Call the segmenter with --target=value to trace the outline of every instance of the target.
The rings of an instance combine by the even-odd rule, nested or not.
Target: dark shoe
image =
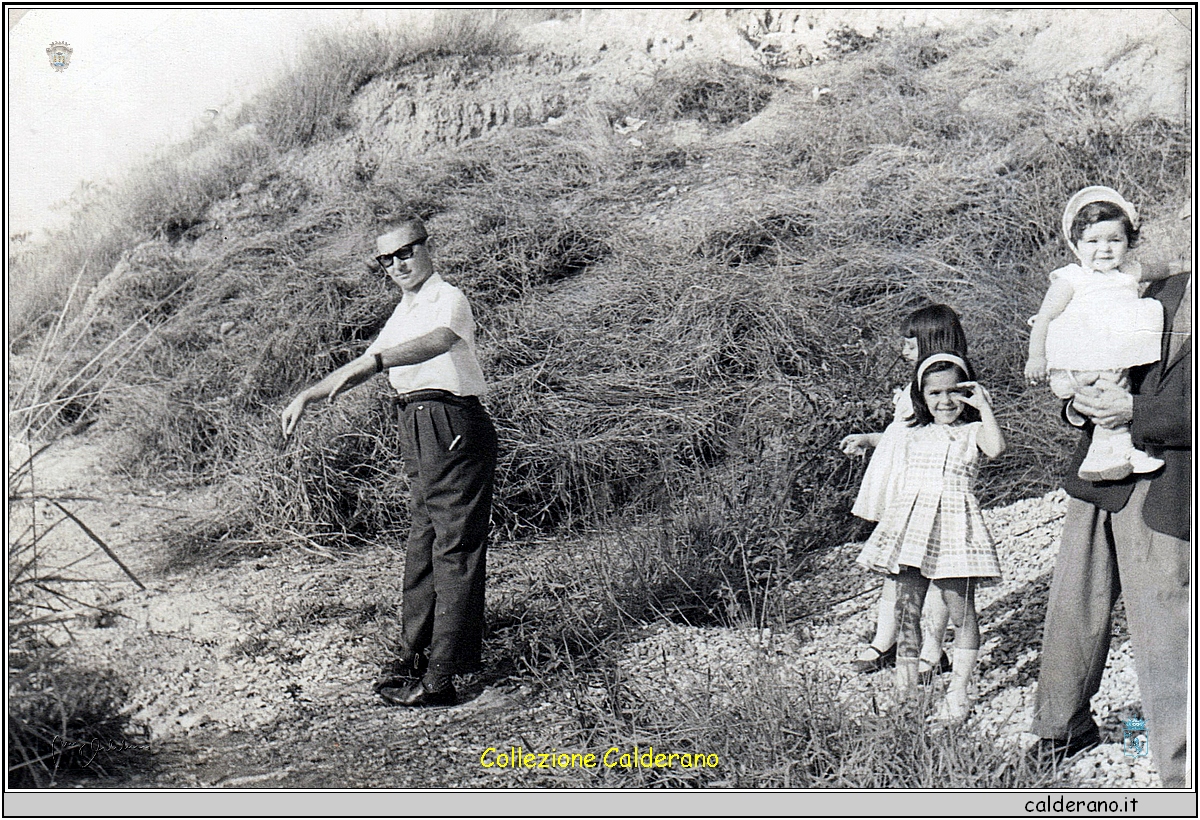
[[[422,654],[397,658],[382,665],[379,677],[374,685],[374,692],[379,693],[382,688],[403,688],[418,680],[425,674],[428,665],[427,660]]]
[[[1032,745],[1026,752],[1026,760],[1030,768],[1040,768],[1052,765],[1056,766],[1098,745],[1101,741],[1098,729],[1094,726],[1082,734],[1064,739],[1044,738]]]
[[[437,690],[430,690],[422,679],[401,688],[389,687],[381,687],[378,692],[382,699],[391,705],[414,707],[453,706],[457,701],[457,694],[453,685],[449,684]]]
[[[945,651],[942,651],[941,655],[937,663],[929,669],[918,671],[918,680],[921,685],[927,686],[932,684],[936,677],[951,669],[951,663]]]
[[[881,650],[872,644],[867,648],[874,651],[876,657],[868,659],[857,659],[852,662],[851,667],[856,673],[863,674],[880,670],[895,664],[896,654],[896,644],[885,650]]]

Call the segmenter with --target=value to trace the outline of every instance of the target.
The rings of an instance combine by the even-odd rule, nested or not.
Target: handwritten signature
[[[112,752],[139,749],[145,750],[150,748],[150,743],[133,743],[126,740],[113,741],[92,739],[88,740],[72,740],[64,738],[59,735],[55,735],[52,741],[62,752],[71,751],[81,752],[83,750],[90,750],[91,754],[84,764],[85,767],[90,766],[100,752]]]

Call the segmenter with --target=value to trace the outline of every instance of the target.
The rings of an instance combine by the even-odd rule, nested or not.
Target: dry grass
[[[66,226],[13,260],[10,329],[10,341],[18,352],[52,327],[60,313],[72,320],[83,307],[82,298],[73,303],[71,295],[84,296],[93,290],[131,249],[148,240],[162,240],[173,244],[186,237],[194,237],[198,226],[205,224],[212,204],[230,195],[273,155],[254,127],[233,131],[205,130],[178,144],[165,148],[128,172],[120,183],[112,186],[83,185],[70,204],[72,217]]]
[[[146,431],[130,462],[210,480],[237,473],[265,487],[282,480],[269,451],[272,410],[291,390],[353,356],[378,328],[393,296],[352,262],[373,217],[417,212],[433,220],[438,264],[475,302],[504,443],[499,521],[508,534],[586,523],[622,510],[653,508],[754,463],[754,442],[779,441],[806,452],[841,433],[875,424],[897,373],[882,373],[896,343],[892,329],[903,314],[928,301],[948,302],[962,314],[983,379],[992,388],[1014,449],[984,480],[984,499],[997,500],[1048,488],[1062,440],[1049,399],[1019,384],[1023,320],[1040,298],[1046,272],[1064,259],[1055,234],[1057,210],[1073,188],[1097,176],[1148,203],[1177,199],[1188,148],[1184,129],[1157,121],[1127,125],[1104,119],[1110,90],[1090,74],[1060,91],[1000,96],[1004,116],[959,105],[966,95],[1030,82],[983,59],[973,76],[964,67],[988,37],[874,37],[819,70],[835,92],[774,146],[712,148],[681,153],[653,140],[639,151],[611,132],[622,110],[579,109],[553,129],[518,128],[452,154],[435,154],[369,181],[361,195],[318,193],[281,173],[257,173],[257,193],[224,205],[226,215],[260,227],[213,244],[196,214],[266,155],[251,137],[196,147],[175,167],[160,161],[136,202],[179,201],[178,209],[131,208],[138,231],[164,237],[128,257],[128,270],[105,294],[80,347],[86,357],[117,342],[139,375],[131,377],[115,347],[100,357],[82,385],[57,385],[36,402],[59,408],[63,395],[111,395],[110,418]],[[458,14],[438,36],[383,50],[376,30],[314,44],[292,83],[265,96],[257,115],[265,132],[297,87],[322,87],[336,104],[300,94],[323,112],[289,118],[313,127],[272,143],[295,148],[325,137],[314,129],[371,77],[412,60],[505,50],[501,29],[468,26]],[[710,126],[730,127],[763,107],[772,84],[763,76],[719,64],[660,73],[631,96],[627,109],[659,120],[707,118]],[[624,213],[671,184],[696,184],[705,163],[724,169],[741,183],[714,213],[654,232]],[[853,489],[838,458],[817,457],[789,505],[798,521],[809,507],[836,515]],[[360,521],[391,529],[398,521],[355,512],[355,504],[288,501],[277,507],[282,518],[318,525],[321,515],[338,510],[331,532],[364,532]],[[305,474],[334,475],[377,446],[314,443]],[[1049,150],[1025,155],[1010,148],[1024,129],[1053,122]],[[793,521],[788,539],[793,547],[838,534],[831,525],[804,535]],[[61,420],[92,417],[106,403],[98,397]],[[833,483],[837,494],[803,501],[804,492]],[[369,472],[384,473],[395,463],[371,455]],[[310,483],[339,497],[336,480]]]
[[[294,391],[358,354],[381,326],[397,295],[360,264],[374,220],[417,213],[430,220],[438,269],[472,298],[501,446],[495,521],[498,537],[517,552],[520,540],[562,539],[562,560],[530,568],[521,590],[492,612],[497,671],[558,682],[603,673],[611,650],[656,618],[696,624],[773,624],[789,619],[777,594],[812,552],[849,537],[859,466],[834,448],[841,436],[886,425],[891,388],[908,380],[896,363],[898,321],[928,301],[948,303],[962,315],[976,366],[992,393],[1011,450],[984,473],[979,493],[985,504],[1018,499],[1056,486],[1069,438],[1050,393],[1023,385],[1025,321],[1043,295],[1046,273],[1068,259],[1056,233],[1060,206],[1077,187],[1104,182],[1126,192],[1151,220],[1175,213],[1187,200],[1190,134],[1185,126],[1156,120],[1116,122],[1103,78],[1088,74],[1053,88],[1021,74],[987,47],[992,33],[834,36],[843,57],[812,67],[812,80],[833,90],[786,129],[741,143],[735,130],[778,93],[769,76],[724,65],[696,65],[658,74],[619,102],[579,105],[550,127],[513,128],[455,151],[438,150],[329,191],[306,183],[275,152],[302,153],[349,128],[348,104],[364,83],[415,62],[507,53],[513,42],[502,22],[456,13],[425,34],[401,36],[370,30],[310,42],[296,70],[246,110],[241,130],[201,135],[154,158],[120,187],[86,193],[69,228],[44,247],[19,249],[13,344],[26,352],[12,404],[27,435],[50,436],[95,423],[137,432],[122,466],[147,479],[218,483],[236,503],[177,546],[173,567],[228,561],[285,545],[330,557],[403,532],[407,497],[391,415],[380,386],[316,410],[291,444],[280,439],[277,413]],[[709,703],[637,703],[610,677],[605,713],[587,713],[593,725],[633,740],[648,732],[748,762],[733,785],[840,787],[1034,787],[1042,781],[1011,766],[986,737],[931,736],[922,721],[842,714],[826,681],[806,681],[803,699],[770,675],[726,712]],[[680,149],[668,139],[673,124],[691,119],[731,138]],[[46,678],[27,673],[28,714],[60,714],[43,697]],[[612,129],[630,115],[648,119],[638,148]],[[706,785],[706,773],[675,780],[649,775],[636,785]],[[80,689],[80,703],[115,703],[117,688]],[[26,737],[20,758],[33,773],[47,753]]]
[[[745,677],[745,684],[734,688],[719,680],[675,696],[660,694],[650,700],[637,694],[612,666],[604,666],[570,680],[579,728],[575,737],[557,739],[559,747],[601,749],[616,746],[623,751],[653,747],[656,752],[685,752],[717,756],[717,767],[623,768],[565,771],[562,786],[621,788],[958,789],[1025,789],[1049,787],[1054,780],[1051,772],[1030,770],[1019,752],[995,737],[928,725],[920,708],[852,711],[839,699],[836,681],[786,672],[768,662],[757,662]]]
[[[110,670],[83,669],[65,664],[46,649],[34,653],[10,655],[8,701],[8,788],[39,788],[58,787],[96,778],[117,777],[149,766],[147,737],[136,732],[124,710],[127,689],[118,675]]]
[[[82,620],[101,624],[116,615],[95,603],[96,591],[109,585],[97,580],[82,561],[70,559],[52,546],[51,532],[60,527],[77,527],[139,587],[143,586],[108,545],[69,508],[70,500],[43,493],[37,486],[35,464],[44,447],[10,469],[8,496],[10,532],[8,547],[8,697],[7,702],[8,786],[12,788],[44,788],[85,777],[110,776],[145,765],[147,744],[137,741],[129,716],[124,710],[126,691],[121,677],[114,671],[82,668],[65,661],[59,648],[73,639],[74,630]]]
[[[178,209],[134,208],[140,232],[162,237],[128,255],[123,273],[95,296],[84,327],[52,334],[46,352],[80,367],[82,383],[50,379],[31,404],[59,411],[58,423],[95,419],[144,431],[127,461],[145,474],[167,472],[207,481],[236,477],[266,509],[259,541],[290,528],[324,542],[396,530],[405,516],[372,503],[366,487],[397,470],[385,416],[363,401],[354,414],[305,433],[302,458],[278,455],[274,411],[295,388],[355,355],[379,327],[395,296],[356,262],[373,219],[418,212],[432,221],[439,270],[466,290],[475,306],[503,444],[497,522],[507,536],[592,524],[614,514],[653,514],[724,495],[729,477],[756,468],[764,443],[805,456],[804,472],[784,496],[780,539],[793,554],[845,536],[854,475],[844,458],[822,449],[848,431],[879,428],[891,385],[905,379],[894,363],[894,327],[902,316],[927,301],[947,302],[962,314],[977,365],[994,394],[1013,449],[983,479],[984,501],[1008,500],[1052,487],[1064,440],[1051,399],[1020,384],[1024,319],[1041,298],[1045,273],[1065,259],[1054,229],[1061,201],[1094,174],[1150,203],[1178,200],[1188,152],[1184,129],[1157,121],[1128,125],[1105,119],[1107,90],[1091,75],[1050,94],[986,57],[987,36],[919,35],[874,38],[817,70],[835,93],[773,143],[678,151],[646,131],[644,149],[632,148],[609,124],[638,111],[658,121],[707,118],[709,127],[730,128],[765,104],[770,78],[728,66],[694,66],[657,75],[620,108],[579,108],[552,128],[516,128],[474,145],[403,163],[343,194],[316,191],[282,171],[254,171],[254,193],[222,202],[222,217],[248,227],[230,236],[191,220],[265,155],[255,138],[199,145],[172,171],[164,158],[133,202],[179,201]],[[507,49],[498,29],[468,27],[393,49],[379,65],[378,30],[313,45],[295,82],[321,85],[342,105],[362,82],[407,61]],[[666,209],[658,230],[631,213],[655,208],[655,191],[690,186],[702,218],[674,220]],[[740,182],[714,209],[702,207],[706,165]],[[1028,127],[1054,122],[1047,152],[1013,149]],[[289,86],[280,85],[256,114],[267,133],[273,105],[287,111]],[[959,104],[980,91],[995,91],[1003,115]],[[295,148],[322,137],[316,130],[270,141]]]
[[[777,83],[769,74],[723,62],[696,64],[660,70],[649,84],[637,94],[631,104],[631,113],[641,118],[659,118],[668,120],[691,119],[722,126],[737,125],[748,121],[765,107]]]
[[[447,11],[439,14],[428,28],[387,31],[374,27],[313,36],[306,42],[295,64],[272,86],[259,95],[241,116],[244,121],[260,124],[274,145],[285,151],[306,146],[334,136],[348,129],[351,123],[347,116],[348,105],[355,93],[375,77],[420,61],[463,55],[475,57],[509,53],[515,49],[515,35],[505,19],[495,15],[489,20],[475,13]]]

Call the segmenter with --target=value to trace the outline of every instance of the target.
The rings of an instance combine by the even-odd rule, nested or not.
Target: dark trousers
[[[1166,788],[1183,788],[1188,770],[1188,735],[1193,722],[1188,711],[1191,543],[1149,529],[1141,517],[1149,481],[1139,481],[1123,510],[1112,514],[1083,501],[1070,498],[1048,603],[1032,732],[1046,739],[1085,735],[1095,728],[1089,703],[1099,689],[1110,645],[1112,607],[1123,592],[1151,754]]]
[[[487,541],[497,452],[496,432],[490,418],[476,398],[436,400],[409,403],[399,410],[402,455],[410,485],[412,521],[408,539],[402,602],[403,642],[406,652],[417,655],[427,653],[430,672],[441,674],[467,673],[479,670],[484,626],[484,591]]]

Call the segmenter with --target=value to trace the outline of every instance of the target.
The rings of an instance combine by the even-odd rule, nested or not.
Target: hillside
[[[100,583],[85,594],[11,593],[18,606],[53,610],[49,634],[35,616],[16,637],[28,651],[78,632],[59,674],[72,681],[107,668],[123,722],[146,731],[158,770],[138,774],[113,761],[106,785],[341,786],[353,758],[358,786],[497,785],[470,762],[479,737],[579,746],[657,738],[721,745],[745,766],[674,782],[537,780],[538,785],[1062,785],[1006,766],[1037,658],[1036,606],[1017,612],[1019,597],[1044,598],[1058,509],[1053,492],[1068,441],[1051,394],[1023,384],[1025,319],[1038,305],[1047,272],[1068,258],[1056,232],[1061,204],[1083,184],[1112,184],[1139,205],[1145,257],[1190,256],[1190,28],[1168,11],[733,11],[703,10],[525,12],[481,21],[450,14],[423,33],[359,30],[309,43],[295,74],[185,143],[165,148],[119,186],[98,192],[54,242],[13,255],[12,452],[58,440],[10,483],[73,506],[113,545],[150,589],[137,592],[99,555],[79,566]],[[870,595],[819,612],[810,600],[839,601],[871,584],[849,561],[862,529],[848,513],[862,468],[832,446],[848,432],[882,428],[897,382],[898,320],[927,301],[950,303],[963,317],[973,357],[994,396],[1011,452],[986,470],[980,492],[1016,570],[986,613],[981,709],[966,733],[932,743],[978,765],[875,782],[866,736],[880,719],[841,677]],[[278,411],[297,388],[362,351],[397,297],[364,263],[376,222],[411,213],[428,219],[436,268],[472,298],[502,446],[489,603],[488,668],[459,709],[421,717],[380,710],[366,685],[396,626],[406,490],[382,384],[362,389],[315,415],[292,444],[278,438]],[[653,663],[742,642],[744,652],[704,663],[709,709],[721,702],[712,682],[762,662],[780,686],[759,699],[777,725],[817,732],[794,707],[796,680],[852,697],[820,718],[846,737],[846,754],[831,769],[788,773],[793,739],[766,750],[714,729],[685,676],[656,691]],[[65,568],[95,543],[67,522],[48,537],[35,526],[10,544],[10,555],[63,542]],[[1137,709],[1126,646],[1116,656],[1105,727]],[[52,678],[19,665],[20,691],[33,703]],[[1084,765],[1064,782],[1112,783]],[[415,765],[414,742],[447,766]],[[1113,23],[1109,39],[1089,36],[1097,15]],[[43,502],[21,515],[62,517]],[[1107,746],[1087,760],[1123,763]]]

